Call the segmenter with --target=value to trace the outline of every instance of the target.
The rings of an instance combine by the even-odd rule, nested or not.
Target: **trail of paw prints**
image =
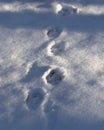
[[[56,111],[57,107],[51,100],[50,102],[50,98],[51,92],[54,87],[55,90],[55,86],[57,86],[64,80],[65,76],[65,71],[59,67],[52,67],[48,69],[47,70],[43,75],[42,78],[44,82],[47,87],[45,88],[47,91],[49,95],[49,97],[48,95],[45,101],[44,99],[43,107],[43,111],[47,114],[52,113]],[[60,56],[65,49],[65,44],[64,42],[60,42],[56,43],[57,40],[56,39],[60,37],[63,31],[62,28],[56,26],[53,26],[49,27],[46,31],[46,36],[51,40],[48,45],[47,48],[47,55],[50,56],[54,58],[54,56]],[[62,7],[59,11],[58,9],[58,14],[61,15],[65,15],[70,12],[72,13],[77,12],[77,9],[75,8],[69,8],[71,9],[64,7],[66,8]],[[48,88],[49,87],[51,88]]]

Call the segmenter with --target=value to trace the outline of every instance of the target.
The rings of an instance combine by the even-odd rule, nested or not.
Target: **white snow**
[[[103,130],[104,126],[103,122],[104,118],[104,1],[102,0],[75,0],[43,0],[20,0],[0,0],[0,129],[3,130],[74,130]]]

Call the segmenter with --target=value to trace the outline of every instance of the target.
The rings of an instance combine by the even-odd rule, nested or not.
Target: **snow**
[[[0,0],[0,129],[3,130],[67,130],[94,130],[103,130],[104,128],[104,54],[104,5],[104,1],[102,0],[53,0]]]

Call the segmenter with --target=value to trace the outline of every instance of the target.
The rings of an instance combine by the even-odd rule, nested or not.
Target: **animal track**
[[[61,34],[62,30],[58,27],[50,27],[47,31],[47,33],[46,33],[49,38],[56,38]]]
[[[44,78],[46,83],[48,83],[52,85],[57,85],[64,79],[64,75],[63,71],[62,71],[58,68],[54,68],[56,69],[52,69],[47,72],[43,75]]]
[[[27,105],[30,110],[37,110],[41,105],[41,104],[43,101],[45,97],[45,93],[42,88],[36,88],[31,90],[30,90],[27,97],[26,102]]]
[[[52,55],[60,55],[63,51],[65,48],[65,44],[63,42],[59,43],[55,43],[55,41],[52,41],[48,48],[49,53]]]
[[[79,9],[78,9],[74,6],[71,5],[67,7],[66,5],[65,7],[60,4],[57,4],[57,8],[56,6],[57,10],[56,8],[56,13],[60,15],[65,16],[72,14],[76,14],[79,13]]]

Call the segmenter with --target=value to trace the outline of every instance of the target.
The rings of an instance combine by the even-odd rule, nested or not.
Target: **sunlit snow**
[[[0,130],[74,130],[104,130],[104,56],[104,0],[31,0],[0,0]]]

